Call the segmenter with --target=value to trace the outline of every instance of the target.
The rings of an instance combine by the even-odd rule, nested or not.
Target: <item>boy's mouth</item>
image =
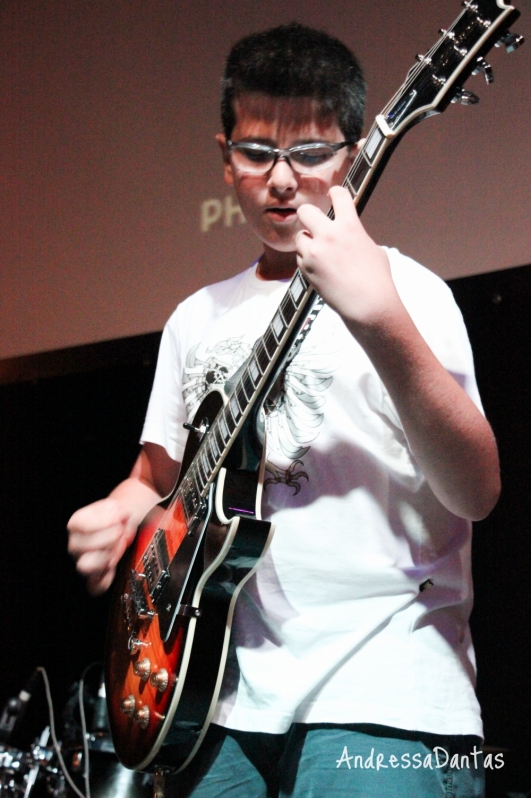
[[[277,221],[286,221],[291,220],[295,217],[297,212],[295,207],[283,207],[271,206],[266,209],[266,213],[272,220]]]

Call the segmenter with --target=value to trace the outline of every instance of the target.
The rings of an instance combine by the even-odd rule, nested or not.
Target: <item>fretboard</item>
[[[312,308],[318,296],[298,269],[263,337],[258,339],[239,379],[232,391],[226,404],[212,423],[177,491],[189,522],[195,516],[222,464],[232,444],[238,435],[245,421],[259,398],[263,401],[273,384],[307,320],[312,317]]]

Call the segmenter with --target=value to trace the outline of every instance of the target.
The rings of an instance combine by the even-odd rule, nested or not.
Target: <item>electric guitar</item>
[[[259,516],[265,460],[260,410],[279,373],[296,352],[323,302],[298,270],[266,331],[256,343],[249,359],[222,391],[213,391],[205,397],[192,423],[178,483],[170,499],[150,512],[121,562],[116,581],[108,631],[106,662],[106,689],[111,732],[117,756],[126,767],[140,770],[183,769],[201,745],[217,701],[226,659],[232,618],[237,596],[262,559],[272,539],[273,527]],[[494,46],[503,44],[510,53],[524,41],[508,29],[520,13],[502,0],[465,0],[463,10],[449,29],[440,31],[438,42],[409,70],[405,81],[374,123],[344,182],[360,214],[395,147],[407,130],[426,117],[442,112],[452,101],[471,105],[479,99],[462,86],[470,75],[482,72],[488,84],[494,78],[484,55]]]

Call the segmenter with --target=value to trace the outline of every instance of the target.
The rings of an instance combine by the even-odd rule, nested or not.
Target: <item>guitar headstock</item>
[[[375,121],[355,159],[343,184],[350,192],[360,214],[363,210],[394,148],[407,130],[425,118],[441,112],[453,101],[468,105],[478,102],[478,97],[463,87],[470,74],[483,73],[488,84],[494,79],[492,69],[485,59],[485,55],[495,46],[503,46],[511,53],[524,42],[523,37],[509,31],[509,26],[521,15],[516,9],[500,0],[464,0],[464,9],[449,29],[440,31],[440,38],[428,53],[417,57],[418,62],[409,70],[405,82],[380,114],[376,116]],[[334,213],[331,207],[328,216],[333,219]]]
[[[449,29],[439,30],[440,38],[426,54],[417,56],[418,63],[411,68],[402,87],[376,120],[384,136],[397,136],[423,118],[443,111],[452,102],[460,102],[466,105],[475,104],[479,99],[475,94],[464,89],[464,84],[470,75],[482,73],[489,84],[493,79],[493,70],[484,57],[495,46],[504,46],[508,52],[512,52],[524,42],[523,37],[509,31],[509,27],[520,15],[519,11],[500,0],[464,0],[464,9]]]

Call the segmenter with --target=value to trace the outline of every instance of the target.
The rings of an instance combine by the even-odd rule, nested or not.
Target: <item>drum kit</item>
[[[86,691],[77,691],[77,683],[63,714],[63,734],[62,741],[55,740],[50,726],[46,726],[37,739],[23,750],[12,745],[14,734],[19,727],[32,691],[22,690],[17,697],[9,700],[0,718],[0,798],[114,798],[150,798],[153,794],[153,777],[149,774],[134,772],[123,767],[116,757],[106,721],[104,687],[100,684],[97,696],[87,695]],[[92,716],[89,732],[85,730],[84,707],[81,707],[81,723],[79,699],[88,705]]]

